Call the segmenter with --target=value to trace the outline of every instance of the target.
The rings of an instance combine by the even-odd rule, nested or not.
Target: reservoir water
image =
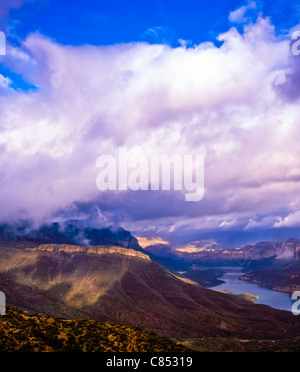
[[[227,267],[221,268],[227,271],[219,279],[226,283],[210,288],[214,290],[226,290],[236,294],[240,294],[245,293],[260,297],[255,303],[260,304],[264,304],[274,308],[284,310],[291,311],[294,301],[292,301],[290,294],[275,291],[261,287],[259,285],[239,280],[238,278],[245,273],[242,268],[235,267],[231,268]]]

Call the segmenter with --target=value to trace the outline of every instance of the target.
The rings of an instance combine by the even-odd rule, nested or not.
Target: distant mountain
[[[173,257],[181,258],[187,262],[199,263],[207,265],[218,265],[220,266],[229,264],[246,266],[265,265],[269,267],[272,266],[279,266],[300,259],[300,239],[290,239],[285,242],[262,242],[240,248],[228,249],[216,249],[214,248],[202,249],[191,251],[186,251],[183,249],[172,251]],[[160,251],[156,249],[155,253],[159,255]],[[170,254],[168,249],[166,254]],[[153,248],[151,250],[153,253]]]
[[[32,312],[69,319],[88,318],[134,326],[153,332],[160,336],[178,340],[199,339],[206,337],[238,338],[250,340],[263,339],[293,338],[300,335],[300,319],[288,312],[276,310],[266,306],[254,304],[238,296],[208,290],[193,282],[175,276],[150,259],[148,255],[128,248],[103,246],[93,247],[84,247],[54,244],[38,246],[32,243],[2,242],[0,246],[0,290],[6,293],[8,304]]]
[[[137,239],[128,232],[121,228],[115,229],[104,228],[100,229],[85,227],[81,221],[74,220],[61,223],[53,223],[49,225],[43,225],[36,229],[32,228],[27,224],[17,227],[9,225],[4,225],[0,226],[0,241],[24,241],[33,242],[39,244],[70,244],[86,246],[105,245],[115,245],[140,251],[143,249],[139,246]]]
[[[158,257],[167,258],[178,258],[177,254],[176,256],[176,251],[170,246],[172,245],[158,243],[160,244],[156,244],[150,245],[144,248],[144,250]]]
[[[169,234],[164,234],[163,239],[171,242],[174,244],[183,246],[191,242],[207,240],[213,240],[217,242],[222,249],[240,248],[246,245],[253,245],[259,242],[272,242],[270,241],[281,242],[286,241],[293,237],[300,239],[300,227],[295,228],[282,228],[242,230],[224,230],[220,229],[208,231],[190,230],[183,230],[179,229]]]
[[[159,244],[153,246],[145,247],[146,251],[156,255],[155,260],[171,270],[181,272],[184,276],[197,282],[206,287],[212,287],[222,283],[219,278],[222,274],[222,270],[215,269],[215,266],[219,266],[234,265],[242,266],[249,272],[239,278],[242,280],[258,284],[263,287],[282,292],[292,293],[296,291],[300,291],[300,240],[292,238],[284,242],[262,242],[233,249],[219,249],[210,247],[206,249],[200,248],[188,248],[192,246],[190,245],[179,250],[173,249],[171,246]],[[214,266],[209,270],[208,266]]]

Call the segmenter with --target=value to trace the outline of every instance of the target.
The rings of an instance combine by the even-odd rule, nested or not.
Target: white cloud
[[[0,88],[9,88],[10,84],[11,84],[11,80],[8,78],[7,78],[0,74]]]
[[[239,8],[234,11],[230,12],[229,19],[231,23],[238,24],[242,24],[247,22],[252,19],[248,16],[247,17],[247,12],[250,10],[257,10],[257,5],[255,1],[249,1],[248,4]]]
[[[127,217],[127,225],[140,223],[146,228],[176,229],[190,224],[197,228],[227,228],[248,222],[253,215],[272,215],[283,206],[289,205],[299,191],[299,128],[300,106],[288,102],[277,93],[273,83],[289,69],[289,41],[275,36],[274,29],[268,20],[259,17],[257,23],[248,25],[242,35],[234,28],[219,37],[224,42],[221,48],[205,43],[193,48],[135,43],[101,47],[84,46],[78,47],[62,46],[38,34],[29,36],[24,45],[27,51],[16,50],[8,57],[11,66],[41,89],[33,92],[18,92],[0,97],[1,123],[0,143],[1,195],[0,219],[28,217],[39,219],[49,217],[61,208],[66,208],[75,201],[89,202],[98,196],[105,203],[108,195],[100,195],[96,188],[96,160],[103,153],[115,152],[119,146],[140,147],[149,153],[186,154],[197,153],[206,155],[206,191],[204,201],[189,206],[177,196],[157,198],[148,194],[140,198],[136,195],[123,195],[115,203],[123,212],[118,214]]]
[[[298,227],[300,224],[300,210],[293,212],[284,217],[279,218],[279,221],[274,224],[274,227],[278,228],[287,227]]]
[[[265,217],[259,218],[255,217],[251,218],[245,228],[245,230],[251,230],[256,229],[269,228],[277,224],[280,219],[280,217],[276,216],[267,216]]]

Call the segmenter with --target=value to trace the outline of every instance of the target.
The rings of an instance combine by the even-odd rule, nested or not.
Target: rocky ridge
[[[134,257],[150,261],[150,257],[148,255],[141,252],[130,249],[117,246],[101,246],[85,247],[68,245],[64,244],[60,245],[56,244],[49,244],[45,245],[41,245],[30,250],[34,251],[43,252],[60,253],[65,252],[63,253],[68,253],[72,254],[76,253],[101,255],[108,254],[118,254],[131,257]]]

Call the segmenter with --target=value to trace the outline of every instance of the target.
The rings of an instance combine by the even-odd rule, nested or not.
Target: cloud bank
[[[134,231],[174,231],[185,228],[208,229],[279,227],[297,219],[300,209],[299,119],[300,115],[298,74],[300,62],[291,57],[289,37],[276,35],[270,20],[259,16],[255,22],[247,22],[242,34],[234,27],[219,36],[221,47],[208,43],[187,47],[184,43],[179,47],[141,43],[122,44],[105,47],[60,45],[40,34],[30,35],[19,48],[8,46],[8,55],[1,59],[2,64],[37,88],[25,91],[13,88],[10,81],[0,76],[0,188],[0,221],[31,219],[37,222],[58,218],[95,216],[103,224],[119,224]],[[144,151],[148,154],[205,154],[205,197],[200,203],[187,203],[180,192],[118,192],[100,193],[96,186],[97,169],[96,160],[102,154],[116,154],[120,146]],[[236,19],[244,14],[243,10],[230,15]]]

